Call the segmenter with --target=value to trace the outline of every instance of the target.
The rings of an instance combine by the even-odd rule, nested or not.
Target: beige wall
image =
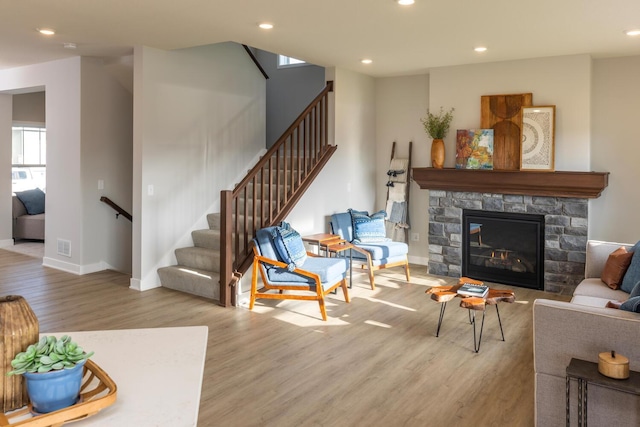
[[[328,225],[331,214],[345,211],[350,208],[370,211],[374,208],[376,164],[375,129],[375,83],[372,77],[347,70],[346,69],[327,69],[327,80],[334,80],[334,87],[332,109],[335,122],[334,135],[329,137],[334,139],[338,149],[286,220],[303,235],[329,231]]]
[[[157,268],[176,264],[174,249],[192,245],[191,230],[207,227],[206,214],[219,211],[220,190],[231,188],[246,171],[251,162],[265,146],[265,80],[242,47],[234,42],[170,51],[139,47],[134,50],[133,244],[131,287],[142,290],[160,286]],[[148,189],[153,186],[153,195]]]
[[[12,204],[11,197],[12,192],[10,179],[12,151],[12,135],[11,131],[12,121],[12,100],[13,96],[9,94],[0,94],[0,175],[6,179],[0,179],[0,247],[13,246],[12,233],[12,227],[11,208]]]
[[[609,183],[601,197],[590,201],[589,238],[635,243],[640,237],[640,224],[635,217],[640,205],[640,198],[635,196],[634,186],[640,178],[635,159],[633,142],[637,139],[637,119],[640,115],[640,56],[593,60],[587,55],[568,56],[439,68],[432,70],[429,76],[416,76],[376,79],[376,88],[377,194],[376,203],[379,208],[384,192],[379,186],[387,164],[391,141],[414,141],[414,166],[429,166],[429,142],[418,120],[424,115],[421,104],[434,109],[456,107],[452,129],[478,127],[480,123],[480,99],[481,95],[532,92],[534,105],[551,104],[557,107],[556,152],[556,170],[597,171],[610,172]],[[416,185],[412,189],[411,210],[412,232],[420,232],[420,243],[410,242],[410,254],[422,258],[426,256],[428,245],[426,238],[428,223],[428,191],[418,189]],[[446,167],[454,167],[455,130],[446,139]]]
[[[105,204],[99,201],[101,196],[106,196],[130,213],[132,208],[132,155],[133,137],[132,133],[133,107],[133,96],[107,69],[101,60],[89,58],[82,58],[82,84],[81,88],[82,120],[81,176],[83,201],[83,212],[82,235],[84,251],[82,255],[82,267],[88,271],[102,270],[107,268],[131,274],[132,223],[123,217],[116,218],[115,211]],[[99,179],[102,183],[103,189],[98,188]]]
[[[640,198],[637,186],[640,181],[640,170],[637,153],[639,144],[638,123],[640,116],[640,56],[594,60],[593,67],[592,137],[590,145],[591,155],[591,169],[610,172],[609,185],[600,198],[590,201],[589,237],[594,239],[634,243],[640,240],[640,222],[637,215],[640,210]]]
[[[589,148],[591,127],[590,122],[591,92],[591,58],[587,55],[568,56],[437,68],[430,71],[430,91],[429,108],[436,111],[442,106],[455,109],[451,130],[445,140],[446,152],[445,167],[453,167],[455,163],[455,145],[456,129],[470,129],[479,127],[481,118],[480,105],[482,95],[533,93],[533,105],[556,105],[556,127],[555,164],[556,170],[588,171],[590,167]]]
[[[375,182],[376,188],[376,210],[385,208],[387,193],[387,172],[391,155],[392,143],[396,140],[396,158],[408,158],[409,141],[413,141],[412,156],[412,167],[429,167],[430,149],[430,142],[419,119],[425,116],[428,107],[429,93],[429,75],[418,75],[405,77],[381,78],[375,80],[376,98],[376,135],[377,169]],[[410,224],[409,259],[411,263],[426,264],[428,259],[428,192],[421,190],[416,183],[412,183],[410,190],[409,213]],[[412,241],[411,236],[417,234],[419,241]]]
[[[13,121],[21,123],[46,123],[45,106],[45,92],[41,91],[42,92],[36,92],[14,95],[13,104]]]

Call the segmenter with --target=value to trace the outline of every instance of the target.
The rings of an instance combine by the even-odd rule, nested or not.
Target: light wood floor
[[[466,312],[454,302],[449,304],[439,339],[434,336],[440,307],[423,293],[430,286],[446,284],[448,279],[426,275],[426,267],[412,266],[412,284],[405,283],[401,268],[376,273],[377,291],[371,291],[363,274],[355,274],[350,304],[345,304],[340,292],[328,302],[329,321],[322,323],[317,303],[260,300],[253,311],[242,308],[222,308],[207,300],[162,288],[141,292],[128,289],[129,276],[109,271],[78,276],[43,267],[40,259],[0,249],[0,294],[24,295],[38,317],[42,332],[206,325],[210,330],[198,426],[533,426],[532,302],[536,298],[568,298],[515,287],[518,302],[499,306],[507,342],[501,342],[495,310],[488,310],[480,354],[473,353],[472,332]]]

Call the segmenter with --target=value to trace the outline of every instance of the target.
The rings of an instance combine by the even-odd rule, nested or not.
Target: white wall
[[[81,179],[80,168],[81,125],[80,84],[81,58],[73,58],[4,70],[0,70],[0,92],[28,88],[36,88],[41,91],[46,89],[47,147],[47,185],[44,264],[77,273],[81,271],[82,237],[82,206],[80,186]],[[57,255],[57,238],[71,241],[71,257]],[[11,203],[10,192],[1,198],[2,203]]]
[[[11,196],[12,192],[11,187],[11,181],[12,137],[11,129],[12,123],[12,95],[6,94],[0,94],[0,176],[5,178],[0,180],[0,247],[13,246],[12,233],[12,222],[11,211],[12,203]]]
[[[100,59],[82,58],[82,131],[81,163],[83,212],[82,235],[84,249],[82,256],[83,270],[87,272],[102,270],[107,268],[131,274],[131,244],[132,223],[123,217],[116,218],[114,209],[99,201],[102,195],[108,197],[130,213],[132,209],[132,193],[133,95],[110,74]],[[102,181],[104,189],[98,189],[98,180]]]
[[[330,142],[334,142],[338,146],[337,150],[286,220],[302,235],[329,231],[328,225],[331,214],[345,211],[350,208],[372,211],[375,205],[376,163],[375,124],[375,80],[371,77],[343,69],[332,69],[327,69],[326,81],[334,80],[333,104],[332,108],[335,122],[334,135],[330,135]]]
[[[634,243],[640,239],[640,222],[638,218],[640,203],[637,186],[640,181],[640,168],[638,164],[638,121],[640,117],[640,56],[593,60],[593,92],[591,156],[591,169],[610,172],[608,185],[601,197],[590,202],[590,217],[589,228],[590,238],[603,240]]]
[[[533,93],[533,105],[556,105],[555,168],[559,170],[590,171],[589,145],[591,128],[590,124],[591,92],[591,60],[589,55],[568,56],[435,68],[430,73],[430,93],[429,108],[434,112],[442,106],[446,109],[455,107],[454,118],[449,134],[445,140],[446,154],[445,167],[455,167],[455,145],[456,129],[479,128],[481,119],[480,104],[482,95]]]
[[[174,248],[193,245],[190,234],[192,229],[207,228],[206,214],[219,211],[219,190],[233,188],[236,177],[245,174],[248,166],[265,144],[265,80],[242,47],[234,42],[172,51],[165,51],[144,47],[134,48],[134,79],[133,268],[131,287],[142,290],[159,286],[157,268],[176,264]],[[153,186],[153,195],[149,194],[149,186]]]
[[[396,157],[408,158],[409,141],[413,141],[412,152],[412,167],[427,167],[430,157],[430,142],[419,119],[426,115],[429,99],[429,75],[417,75],[417,76],[382,78],[375,80],[376,96],[376,152],[378,153],[376,165],[376,210],[384,209],[387,196],[387,174],[393,141],[396,141]],[[429,199],[427,191],[421,190],[416,183],[412,183],[410,189],[409,212],[410,225],[409,236],[415,233],[419,234],[419,241],[409,241],[409,259],[411,263],[426,264],[428,260],[428,223],[425,219],[427,215]]]
[[[44,265],[79,274],[110,268],[126,272],[130,271],[130,225],[122,226],[99,200],[97,177],[105,178],[105,189],[123,197],[123,207],[131,207],[131,95],[106,74],[100,61],[76,57],[63,60],[0,71],[0,91],[44,90],[47,133],[47,184]],[[3,181],[0,185],[0,213],[11,208],[10,183],[5,191]],[[71,241],[71,258],[57,254],[57,239]],[[0,112],[0,133],[10,132],[11,116]],[[9,143],[9,155],[3,156],[0,172],[9,177],[11,155]],[[7,226],[1,218],[0,230]]]

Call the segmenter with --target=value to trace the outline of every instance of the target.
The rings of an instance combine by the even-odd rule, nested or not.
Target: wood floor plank
[[[499,305],[506,341],[502,343],[495,308],[488,307],[480,353],[474,353],[471,328],[466,310],[459,308],[456,300],[449,303],[439,338],[435,336],[440,306],[423,293],[429,286],[453,284],[453,279],[429,276],[424,266],[412,266],[412,284],[404,283],[402,269],[384,270],[376,274],[377,290],[371,291],[365,273],[355,270],[351,304],[345,303],[340,293],[327,300],[328,322],[322,322],[317,302],[258,300],[253,311],[242,308],[222,308],[209,300],[162,288],[139,292],[128,288],[129,276],[110,271],[78,276],[41,266],[41,259],[0,250],[0,294],[24,295],[38,317],[42,332],[206,325],[210,329],[198,426],[494,426],[532,426],[534,393],[532,339],[532,301],[537,298],[568,299],[558,295],[501,285],[495,287],[515,290],[517,303]]]

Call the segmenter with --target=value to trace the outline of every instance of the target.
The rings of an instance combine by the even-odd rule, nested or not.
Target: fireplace
[[[544,290],[544,261],[545,219],[544,215],[487,211],[464,209],[462,213],[462,275],[475,279]]]

